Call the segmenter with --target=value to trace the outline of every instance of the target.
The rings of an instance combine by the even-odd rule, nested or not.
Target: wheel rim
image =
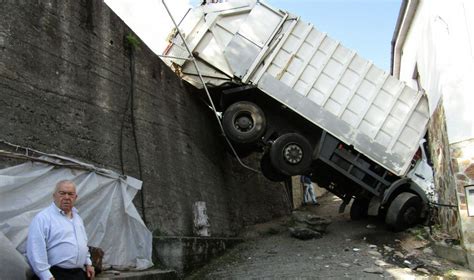
[[[301,147],[295,143],[291,143],[287,145],[286,145],[284,149],[283,150],[283,156],[286,162],[290,163],[291,164],[297,164],[301,162],[303,158],[303,151]]]
[[[414,207],[409,207],[405,212],[403,215],[404,221],[409,224],[411,224],[415,222],[417,218],[417,209]]]
[[[254,126],[254,122],[249,113],[241,113],[235,117],[234,122],[234,128],[240,132],[247,132],[251,130]]]

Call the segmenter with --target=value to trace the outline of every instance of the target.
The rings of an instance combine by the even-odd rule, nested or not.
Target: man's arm
[[[95,270],[93,266],[92,265],[91,256],[90,252],[87,253],[86,264],[86,269],[87,277],[92,280],[95,276]]]
[[[87,277],[92,280],[93,278],[94,280],[95,274],[95,270],[93,266],[91,265],[86,265],[86,269]]]
[[[27,242],[27,256],[30,264],[36,275],[42,280],[54,279],[54,278],[50,271],[50,264],[48,263],[48,259],[46,247],[46,237],[45,233],[47,230],[45,227],[45,222],[43,218],[36,216],[33,220],[29,227],[29,230]]]

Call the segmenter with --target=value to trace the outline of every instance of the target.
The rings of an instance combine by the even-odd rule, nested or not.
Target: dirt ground
[[[286,217],[267,223],[257,225],[247,229],[242,235],[248,240],[227,251],[222,257],[215,259],[208,265],[186,277],[186,279],[379,279],[383,278],[392,279],[474,279],[474,273],[461,266],[435,256],[430,246],[430,242],[424,237],[425,229],[421,227],[398,233],[387,230],[382,222],[375,220],[351,221],[348,213],[349,206],[343,214],[337,213],[341,201],[331,194],[327,194],[319,199],[321,206],[306,206],[300,209],[332,220],[325,234],[320,239],[301,240],[291,237],[288,230],[291,218]]]

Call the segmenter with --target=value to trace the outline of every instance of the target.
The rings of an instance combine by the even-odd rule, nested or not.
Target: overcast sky
[[[275,7],[289,11],[300,16],[305,20],[311,22],[320,30],[327,33],[347,47],[356,50],[360,55],[373,62],[384,70],[389,70],[390,64],[390,45],[401,3],[401,0],[267,0],[266,2]],[[162,0],[104,0],[137,34],[155,53],[160,54],[166,45],[165,39],[172,27],[172,23],[162,4]],[[190,6],[199,4],[201,0],[165,0],[175,18],[178,22]]]

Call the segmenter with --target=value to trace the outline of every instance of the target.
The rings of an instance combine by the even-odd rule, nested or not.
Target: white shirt
[[[27,256],[30,264],[37,276],[41,279],[49,279],[53,276],[49,270],[51,266],[58,266],[62,268],[84,268],[84,266],[92,264],[88,250],[87,242],[88,242],[83,222],[78,213],[76,208],[72,209],[72,220],[67,215],[52,202],[52,205],[37,214],[30,225],[27,243]]]

